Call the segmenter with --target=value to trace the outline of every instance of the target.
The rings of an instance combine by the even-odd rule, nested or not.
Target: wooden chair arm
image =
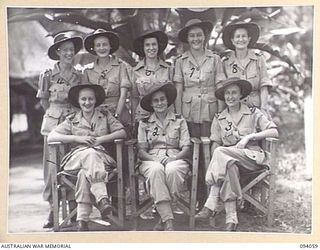
[[[210,145],[211,144],[211,140],[207,137],[202,137],[200,138],[203,145]]]
[[[136,144],[137,143],[137,139],[132,139],[125,141],[125,145],[131,146],[132,145]]]
[[[192,137],[191,140],[192,143],[195,144],[201,144],[201,142],[199,138]]]

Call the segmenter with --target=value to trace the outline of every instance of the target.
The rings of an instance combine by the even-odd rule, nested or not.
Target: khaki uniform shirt
[[[40,74],[39,81],[38,85],[39,87],[36,97],[39,98],[48,99],[49,105],[44,116],[41,131],[42,135],[46,135],[50,132],[60,123],[65,119],[65,117],[73,111],[73,107],[68,102],[68,93],[71,87],[78,85],[81,81],[81,73],[73,68],[71,69],[72,73],[70,78],[68,79],[63,78],[60,74],[60,70],[59,63],[56,63],[53,69],[46,70],[44,73]]]
[[[252,49],[248,49],[248,55],[243,66],[236,57],[235,52],[231,50],[230,54],[223,59],[223,65],[225,73],[228,78],[234,77],[238,77],[242,79],[247,80],[252,84],[253,90],[249,96],[243,99],[244,102],[249,105],[252,106],[260,107],[261,104],[260,99],[260,91],[261,87],[266,86],[272,86],[272,82],[268,76],[266,62],[262,54],[255,53]]]
[[[175,115],[173,112],[169,111],[163,125],[153,112],[149,118],[146,118],[140,121],[138,131],[138,146],[140,149],[144,149],[150,154],[160,158],[160,160],[164,156],[174,157],[181,151],[182,147],[191,145],[187,124],[184,118],[179,115]]]
[[[151,87],[156,84],[163,85],[171,81],[172,77],[171,67],[167,63],[160,59],[159,63],[154,71],[148,70],[146,63],[145,65],[145,60],[141,60],[134,68],[133,66],[130,76],[132,84],[132,97],[141,100],[148,92]],[[135,121],[138,121],[151,115],[150,113],[142,109],[139,102],[139,104],[135,111]]]
[[[177,84],[183,84],[182,105],[182,113],[188,122],[198,123],[209,122],[213,120],[214,115],[217,111],[217,100],[214,93],[215,91],[216,83],[225,79],[225,78],[220,57],[211,51],[207,50],[205,52],[205,59],[198,65],[195,60],[190,51],[185,52],[181,57],[177,59],[175,67],[173,79]]]
[[[105,91],[106,97],[104,104],[106,104],[101,106],[107,106],[109,111],[114,114],[116,110],[120,96],[120,88],[126,88],[130,89],[131,87],[128,76],[127,68],[124,62],[117,58],[112,55],[108,64],[105,68],[100,67],[97,63],[98,57],[91,67],[85,69],[84,71],[83,82],[87,82],[99,85],[103,87]]]
[[[276,128],[276,125],[265,116],[258,108],[252,107],[249,108],[246,104],[241,103],[240,111],[241,117],[239,121],[235,122],[230,115],[227,108],[222,111],[223,112],[217,114],[212,122],[210,139],[220,145],[225,146],[232,146],[238,143],[244,136],[261,131],[272,128]],[[264,152],[258,144],[258,141],[249,141],[249,142],[244,150],[247,156],[255,161],[259,164],[263,164],[265,160],[265,156]]]

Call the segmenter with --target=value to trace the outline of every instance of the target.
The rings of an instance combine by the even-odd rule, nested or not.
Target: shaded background
[[[280,137],[278,159],[275,211],[275,224],[273,228],[267,228],[260,217],[249,217],[241,230],[246,231],[268,231],[306,233],[311,233],[311,215],[312,209],[310,176],[312,163],[306,164],[305,149],[305,132],[312,132],[312,127],[304,128],[305,118],[312,124],[307,111],[311,112],[313,36],[313,6],[302,7],[260,7],[192,9],[179,8],[147,9],[122,9],[44,8],[7,8],[8,26],[10,93],[10,159],[9,232],[41,231],[46,212],[45,203],[41,201],[42,177],[41,159],[42,149],[42,138],[40,134],[40,126],[44,112],[35,96],[36,94],[38,77],[40,73],[55,63],[47,57],[47,50],[53,42],[53,36],[60,31],[75,30],[83,37],[97,28],[113,29],[120,35],[121,48],[115,54],[132,66],[140,59],[132,51],[132,42],[139,32],[147,27],[163,30],[169,37],[169,43],[163,56],[167,62],[173,64],[176,57],[187,48],[177,40],[177,32],[190,18],[198,18],[211,21],[214,25],[214,29],[209,40],[209,48],[223,57],[227,51],[222,42],[221,31],[228,24],[237,20],[254,21],[261,27],[261,34],[255,49],[263,52],[267,60],[269,75],[274,85],[270,94],[270,103],[272,117],[279,127]],[[92,55],[83,50],[75,56],[75,66],[80,69],[85,65],[93,61]],[[22,218],[25,223],[17,225],[16,221]],[[28,224],[28,219],[35,222]]]

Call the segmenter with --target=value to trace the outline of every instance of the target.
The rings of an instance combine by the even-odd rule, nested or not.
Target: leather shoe
[[[70,212],[77,208],[77,204],[75,200],[70,200],[68,201],[69,213],[72,213]],[[75,215],[71,217],[70,221],[72,222],[76,222],[77,214],[77,212]]]
[[[98,203],[98,208],[101,214],[102,219],[106,218],[112,211],[112,206],[110,204],[109,200],[106,198],[101,199]]]
[[[88,222],[81,220],[80,219],[77,223],[77,231],[89,231],[88,224]]]
[[[53,226],[53,211],[50,211],[47,219],[43,226],[43,228],[52,228]]]
[[[164,229],[164,222],[162,222],[161,217],[157,224],[153,227],[153,231],[163,231]]]
[[[168,219],[168,220],[164,222],[164,231],[174,231],[173,220],[172,219]]]
[[[227,223],[226,226],[226,231],[233,232],[231,231],[236,231],[237,227],[237,224],[233,223]]]
[[[213,211],[206,207],[203,207],[201,211],[195,215],[195,219],[208,219],[212,216],[213,212]]]

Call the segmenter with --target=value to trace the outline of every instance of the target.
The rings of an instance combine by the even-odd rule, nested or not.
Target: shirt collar
[[[59,74],[61,71],[60,66],[58,61],[57,63],[55,63],[53,68],[52,71],[52,76]],[[76,73],[76,69],[73,67],[72,66],[71,71],[72,73]]]
[[[244,115],[250,115],[252,113],[249,107],[246,105],[240,102],[240,108],[239,112],[241,113],[241,118]],[[225,108],[219,115],[218,119],[220,120],[222,119],[226,119],[229,115],[229,113],[228,108]]]
[[[91,121],[93,123],[100,119],[104,116],[99,110],[95,109],[95,111]],[[79,123],[83,117],[84,120],[82,113],[82,111],[78,111],[72,121],[74,123]]]
[[[135,71],[137,71],[141,69],[141,68],[145,68],[146,66],[145,58],[141,60],[140,60],[136,66],[134,68]],[[159,57],[159,61],[158,66],[156,69],[158,69],[158,67],[162,67],[167,68],[169,67],[169,65],[161,59]]]
[[[162,123],[160,122],[155,113],[152,113],[149,118],[148,121],[151,123],[156,123],[161,127],[163,127]],[[169,110],[166,117],[167,120],[174,120],[172,121],[176,120],[176,118],[175,114],[171,111]],[[164,123],[165,124],[166,124],[165,120]]]
[[[119,66],[120,64],[119,60],[113,56],[109,56],[110,58],[110,60],[106,67],[107,68],[103,68],[98,65],[98,62],[99,58],[97,57],[94,62],[93,70],[98,73],[100,73],[105,70],[109,71],[112,66]]]
[[[237,60],[236,56],[235,51],[231,51],[229,55],[229,64],[231,65]],[[254,50],[250,49],[248,49],[248,58],[251,60],[256,60],[258,59],[256,54],[255,54]]]

